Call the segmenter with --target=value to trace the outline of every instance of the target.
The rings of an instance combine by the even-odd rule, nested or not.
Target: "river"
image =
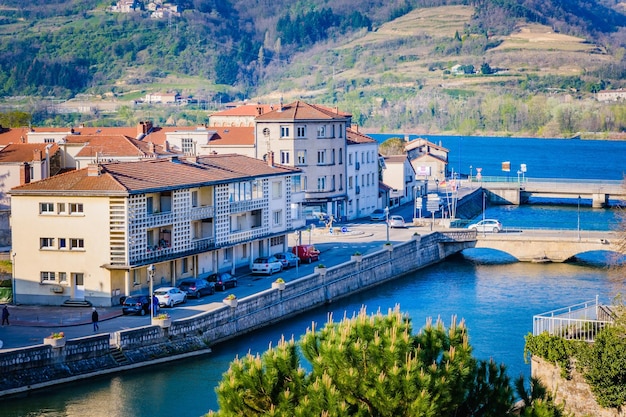
[[[152,367],[76,384],[18,399],[3,400],[0,411],[1,417],[55,417],[200,416],[217,407],[215,388],[234,356],[263,351],[282,336],[298,338],[313,321],[323,324],[330,313],[339,318],[346,314],[351,315],[365,305],[370,311],[391,309],[397,302],[412,318],[415,330],[421,328],[428,317],[441,317],[448,326],[454,315],[466,321],[476,357],[506,363],[509,376],[529,375],[530,369],[523,359],[524,336],[532,330],[532,315],[593,299],[598,295],[603,302],[610,302],[613,295],[618,291],[610,270],[585,264],[533,264],[509,263],[498,254],[469,252],[442,263],[269,327],[216,346],[210,355]],[[544,139],[441,137],[442,144],[451,150],[450,159],[457,172],[469,173],[469,166],[483,168],[483,175],[501,175],[501,162],[509,160],[514,171],[521,162],[527,164],[529,177],[621,180],[626,166],[626,142]],[[614,227],[615,211],[568,205],[534,205],[521,207],[490,207],[485,215],[499,218],[506,227],[538,227],[576,229],[580,217],[581,229],[607,230]]]

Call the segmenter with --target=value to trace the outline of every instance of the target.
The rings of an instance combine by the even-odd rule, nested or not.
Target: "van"
[[[310,264],[313,261],[318,261],[319,257],[320,251],[316,249],[313,245],[297,245],[292,248],[292,252],[300,259],[300,262],[306,262]]]

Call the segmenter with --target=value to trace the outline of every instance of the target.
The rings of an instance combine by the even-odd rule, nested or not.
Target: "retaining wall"
[[[110,335],[101,335],[69,340],[62,349],[41,345],[0,353],[0,397],[31,389],[32,384],[66,378],[73,375],[97,372],[103,369],[146,363],[156,359],[165,358],[205,349],[209,346],[276,322],[310,309],[380,284],[442,260],[453,252],[474,245],[471,236],[464,232],[430,233],[422,237],[417,236],[406,242],[387,247],[378,252],[362,256],[361,261],[354,260],[321,270],[316,268],[316,273],[287,283],[284,290],[269,289],[238,300],[237,308],[226,306],[190,317],[173,321],[170,328],[163,329],[157,326],[150,326],[118,331]],[[109,338],[120,353],[113,359]]]

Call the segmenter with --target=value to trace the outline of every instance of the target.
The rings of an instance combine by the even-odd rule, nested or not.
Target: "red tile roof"
[[[210,130],[215,132],[210,138],[210,145],[222,146],[241,145],[248,145],[252,146],[255,144],[254,127],[211,127]]]
[[[162,145],[153,145],[148,141],[142,141],[122,135],[91,135],[85,136],[81,135],[80,139],[84,139],[86,143],[84,147],[77,153],[77,157],[94,157],[101,156],[105,158],[118,157],[152,157],[162,155],[171,155],[171,153],[166,151]]]
[[[348,144],[371,143],[375,143],[376,141],[372,138],[355,130],[348,128],[347,130],[346,128],[346,133]]]
[[[0,151],[0,163],[7,163],[11,164],[28,162],[45,159],[46,155],[46,146],[50,145],[48,153],[51,156],[55,154],[59,151],[59,147],[55,144],[48,144],[43,143],[31,144],[26,144],[19,143],[8,145]],[[39,159],[34,155],[39,155]]]
[[[99,164],[100,175],[89,175],[94,166],[54,176],[50,178],[17,187],[11,190],[11,195],[19,195],[78,192],[90,195],[140,193],[152,190],[169,189],[211,183],[221,183],[263,176],[281,175],[301,171],[294,168],[278,166],[270,167],[265,161],[235,154],[199,156],[196,163],[180,160],[162,159],[133,162]]]
[[[282,106],[282,110],[279,105],[275,110],[258,116],[255,120],[260,121],[284,121],[307,120],[344,120],[351,117],[351,115],[336,110],[321,106],[309,104],[301,101],[295,101],[295,102]]]
[[[29,130],[26,126],[21,128],[10,128],[0,132],[0,146],[5,145],[12,143],[26,143],[27,139],[27,134]]]

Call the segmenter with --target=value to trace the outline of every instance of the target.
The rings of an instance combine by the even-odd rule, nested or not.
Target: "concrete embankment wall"
[[[209,346],[276,322],[310,309],[380,284],[442,260],[455,251],[462,250],[468,239],[463,232],[435,233],[410,240],[362,257],[360,261],[354,260],[328,268],[297,280],[286,283],[285,290],[269,289],[238,300],[237,308],[226,306],[187,318],[173,321],[170,327],[163,329],[157,326],[149,326],[119,331],[109,335],[99,335],[69,340],[63,348],[41,345],[8,351],[0,353],[0,397],[18,394],[22,392],[72,380],[78,376],[95,375],[149,364],[156,360],[173,360],[180,356],[194,352],[206,351]],[[454,237],[459,237],[459,244],[454,244]]]

